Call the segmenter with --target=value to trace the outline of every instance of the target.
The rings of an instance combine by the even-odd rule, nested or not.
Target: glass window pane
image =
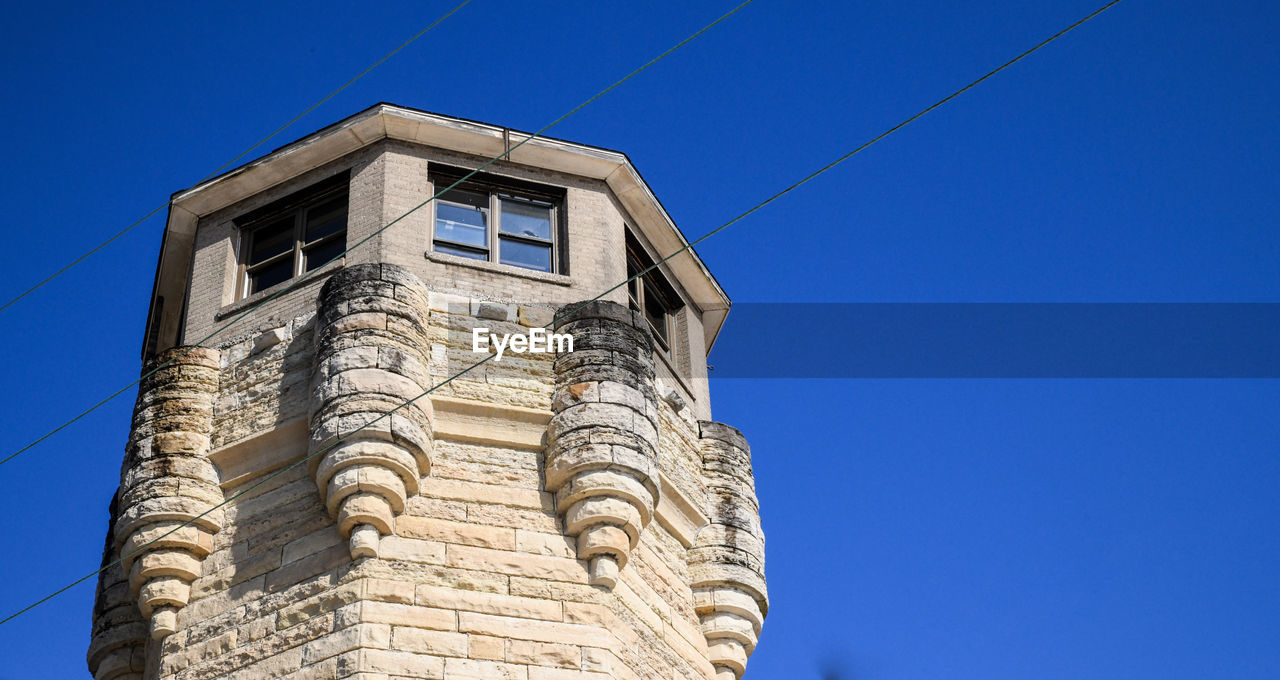
[[[251,250],[248,265],[256,264],[293,248],[293,234],[294,216],[288,216],[253,231],[251,235]]]
[[[487,211],[470,206],[447,203],[436,203],[436,238],[487,248]]]
[[[345,239],[337,237],[322,243],[304,249],[304,271],[310,271],[322,266],[335,259],[343,253],[345,248]]]
[[[500,228],[503,233],[517,234],[551,241],[551,208],[544,205],[503,198],[501,202],[502,213],[500,223]]]
[[[345,196],[341,196],[320,205],[308,209],[306,229],[304,240],[309,243],[345,230],[347,226],[347,200]]]
[[[661,344],[665,347],[667,343],[667,310],[665,305],[659,300],[658,296],[652,294],[652,287],[646,287],[645,306],[644,312],[647,319],[652,326]]]
[[[293,275],[293,263],[292,258],[287,258],[279,262],[268,265],[249,274],[249,294],[254,293],[291,279]]]
[[[640,295],[640,279],[636,277],[642,269],[637,261],[629,254],[627,260],[627,274],[628,280],[627,285],[631,308],[636,310],[640,309],[638,302]]]
[[[500,263],[546,272],[551,272],[551,246],[531,244],[505,239],[500,239]]]
[[[482,191],[475,191],[460,189],[453,189],[442,194],[438,199],[438,201],[458,204],[474,208],[487,210],[489,206],[489,194]],[[452,182],[448,182],[441,180],[437,180],[436,183],[437,188],[442,188],[447,186]]]
[[[455,247],[440,243],[435,243],[434,251],[449,254],[479,260],[488,260],[487,252],[478,252],[473,250]]]

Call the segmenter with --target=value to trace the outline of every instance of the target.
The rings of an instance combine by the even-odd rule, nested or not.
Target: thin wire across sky
[[[1118,4],[1120,0],[1110,2],[962,87],[900,122],[756,204],[646,268],[558,317],[562,318],[622,287],[719,233],[837,166],[881,140],[945,104]],[[274,472],[201,514],[172,529],[167,533],[136,549],[130,556],[145,550],[153,543],[219,509],[271,480],[325,452],[366,428],[386,418],[491,360],[494,355],[489,354],[380,416],[355,429],[328,445]],[[743,8],[753,0],[748,0],[704,28],[674,46],[539,131],[540,134],[630,78]],[[1,620],[0,626],[123,561],[123,555]],[[527,139],[487,162],[482,168],[524,143]],[[414,211],[433,200],[434,196],[408,212]],[[406,213],[382,228],[403,219]]]
[[[410,45],[471,2],[473,0],[464,0],[457,5],[359,73],[288,121],[229,160],[201,179],[198,184],[213,178],[236,162],[275,137],[325,103],[342,92],[396,54]],[[92,256],[145,222],[170,204],[166,201],[64,266],[0,306],[0,313]]]
[[[541,128],[531,135],[490,159],[449,185],[334,256],[335,260],[344,256],[429,204],[444,194],[530,141],[541,136],[584,108],[652,66],[754,2],[756,0],[746,0],[710,23],[666,50]],[[52,437],[126,392],[151,375],[188,353],[191,347],[202,345],[264,305],[290,292],[323,270],[317,269],[305,273],[271,295],[253,304],[202,338],[192,343],[187,343],[188,347],[146,371],[137,379],[125,385],[33,441],[0,459],[1,466]]]

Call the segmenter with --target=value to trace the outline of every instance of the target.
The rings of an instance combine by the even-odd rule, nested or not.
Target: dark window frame
[[[309,253],[324,247],[339,244],[345,250],[350,215],[349,172],[343,172],[232,220],[241,235],[237,268],[236,299],[242,299],[293,280],[307,272],[340,258],[335,257],[309,268],[307,258]],[[279,225],[286,220],[292,220],[290,248],[252,263],[254,244],[266,229]],[[343,224],[341,228],[308,241],[306,232],[313,209],[325,207],[337,198],[342,198]],[[286,278],[255,290],[252,277],[286,261],[291,263],[290,275]]]
[[[654,261],[628,228],[626,235],[626,250],[628,283],[627,288],[629,306],[632,310],[639,311],[651,329],[655,342],[655,349],[671,359],[676,353],[675,314],[686,305],[658,267],[653,267]],[[637,278],[636,274],[646,270],[650,270]],[[656,323],[654,317],[659,317],[660,321]]]
[[[432,251],[525,270],[543,272],[543,270],[513,262],[502,262],[502,246],[504,242],[532,245],[549,249],[549,270],[543,273],[566,275],[570,272],[568,264],[566,193],[564,189],[486,173],[477,173],[460,182],[470,171],[446,166],[434,166],[428,174],[435,192],[442,194],[433,201],[433,213],[431,221],[431,243]],[[485,246],[447,239],[439,236],[439,205],[457,205],[479,210],[485,215]],[[550,210],[550,239],[502,231],[503,200],[536,205]],[[482,194],[488,198],[483,208],[462,201],[450,200],[447,194],[455,191]]]

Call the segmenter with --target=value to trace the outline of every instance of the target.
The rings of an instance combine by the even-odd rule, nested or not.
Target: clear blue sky
[[[1269,380],[719,380],[713,385],[715,417],[743,429],[752,443],[766,530],[772,610],[747,677],[863,680],[1280,678],[1280,383]],[[1280,302],[1280,134],[1274,120],[1280,105],[1280,14],[1273,2],[1128,2],[701,247],[702,256],[737,302]],[[0,169],[0,197],[9,207],[0,298],[12,295],[208,173],[452,6],[449,2],[151,4],[32,3],[7,9],[0,35],[6,162]],[[742,13],[554,130],[556,136],[626,151],[687,235],[700,234],[1093,9],[1097,0],[809,3],[759,0]],[[527,129],[541,126],[728,8],[730,3],[512,3],[479,0],[285,134],[290,140],[382,100]],[[0,444],[6,454],[133,378],[163,220],[157,218],[0,317]],[[5,614],[97,567],[133,400],[131,392],[0,470],[1,609]],[[0,677],[82,678],[93,587],[88,583],[0,629]],[[772,342],[767,329],[736,326],[731,315],[725,334],[758,334],[761,359],[797,349]]]

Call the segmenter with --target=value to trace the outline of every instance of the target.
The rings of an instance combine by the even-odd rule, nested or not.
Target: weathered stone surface
[[[577,538],[577,557],[588,560],[591,583],[611,588],[652,515],[661,488],[655,471],[659,424],[649,416],[654,398],[651,344],[643,322],[636,314],[616,303],[596,301],[563,307],[558,313],[557,330],[574,335],[574,351],[556,357],[556,390],[552,402],[555,413],[548,427],[547,488],[557,492],[557,509],[564,514],[566,533]],[[612,436],[618,443],[598,443],[594,438]]]
[[[384,536],[394,533],[394,517],[404,511],[408,497],[418,491],[419,479],[430,471],[432,428],[429,401],[417,402],[429,381],[425,354],[424,308],[416,305],[427,299],[427,293],[415,276],[390,264],[345,267],[326,282],[320,293],[315,366],[312,373],[311,422],[311,469],[329,514],[336,519],[343,535],[351,538],[351,557],[381,557],[379,545],[362,527],[371,527]]]
[[[102,563],[105,568],[99,578],[92,620],[91,640],[87,655],[89,670],[96,680],[114,680],[143,671],[148,627],[139,610],[128,583],[124,570],[118,562],[116,543],[112,532],[108,530]],[[113,517],[116,512],[116,499],[112,500],[110,512]]]
[[[225,519],[220,506],[224,500],[217,471],[209,459],[213,404],[219,385],[220,352],[210,348],[188,347],[161,352],[145,369],[134,414],[134,424],[123,465],[113,531],[115,554],[121,556],[121,568],[129,573],[130,589],[144,618],[150,619],[151,636],[164,637],[176,628],[176,611],[188,604],[192,583],[201,573],[201,559],[212,550],[211,536],[220,530]]]
[[[385,130],[336,130],[335,137],[378,138],[366,148],[293,178],[286,167],[279,186],[198,218],[193,270],[182,321],[189,337],[203,337],[228,316],[240,217],[339,172],[348,187],[348,244],[364,243],[303,285],[250,311],[215,338],[217,350],[198,349],[149,376],[138,396],[107,552],[127,558],[101,576],[88,661],[98,680],[252,680],[519,678],[523,680],[736,680],[757,641],[767,602],[763,578],[764,545],[746,441],[739,432],[708,419],[702,302],[686,295],[694,280],[670,281],[684,306],[669,315],[669,354],[655,355],[648,320],[624,306],[625,288],[605,295],[610,301],[563,305],[603,291],[626,276],[625,228],[648,240],[653,224],[637,225],[603,181],[538,170],[529,155],[491,169],[498,184],[506,174],[565,191],[556,215],[565,218],[572,275],[527,272],[500,262],[452,263],[430,254],[434,208],[427,206],[370,239],[372,232],[427,199],[439,186],[433,167],[474,167],[477,158],[406,142],[389,120]],[[574,351],[560,354],[510,354],[450,379],[478,359],[470,346],[473,327],[508,335],[551,326],[575,336]]]
[[[750,452],[745,439],[736,429],[720,423],[701,421],[700,426],[703,473],[707,489],[707,510],[711,523],[698,532],[694,546],[689,549],[688,563],[695,606],[707,644],[709,658],[719,672],[739,677],[745,672],[747,658],[754,648],[768,607],[764,576],[765,548],[750,463]]]

